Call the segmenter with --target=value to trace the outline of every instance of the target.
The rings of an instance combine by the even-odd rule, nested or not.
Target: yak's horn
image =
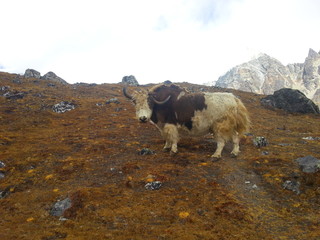
[[[127,89],[125,86],[123,89],[123,93],[126,98],[127,96],[127,98],[132,100],[134,98],[129,94],[127,93]]]
[[[164,104],[170,100],[171,96],[170,94],[165,100],[161,101],[156,100],[154,97],[152,97],[155,103],[156,103],[160,105]]]

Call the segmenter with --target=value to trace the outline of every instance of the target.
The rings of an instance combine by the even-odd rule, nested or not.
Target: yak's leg
[[[166,140],[165,145],[163,149],[163,151],[167,152],[171,150],[172,144],[169,140],[165,139]]]
[[[239,148],[239,144],[240,140],[239,135],[240,134],[236,133],[232,136],[233,144],[233,149],[231,153],[232,155],[236,157],[239,153],[240,152]]]
[[[163,135],[166,141],[166,143],[164,147],[164,149],[168,147],[169,149],[171,146],[171,153],[175,153],[174,154],[178,152],[177,145],[177,144],[179,140],[179,136],[177,127],[173,124],[166,124],[163,129]]]
[[[217,140],[217,148],[215,152],[211,157],[214,158],[221,158],[221,154],[223,149],[225,145],[225,141],[222,137],[218,137],[216,138]]]

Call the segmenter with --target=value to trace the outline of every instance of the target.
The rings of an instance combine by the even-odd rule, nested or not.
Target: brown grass
[[[173,156],[161,151],[164,143],[158,131],[151,124],[140,124],[134,117],[134,107],[122,96],[120,84],[106,84],[95,86],[57,85],[53,87],[47,87],[48,80],[22,79],[22,85],[11,82],[17,75],[0,73],[0,86],[10,86],[12,90],[27,92],[23,99],[11,100],[0,97],[0,160],[7,165],[1,171],[5,173],[5,178],[0,179],[0,191],[7,191],[6,197],[0,199],[0,239],[37,239],[41,240],[70,239],[254,239],[320,239],[319,189],[320,181],[319,173],[308,175],[301,172],[293,159],[308,155],[320,158],[320,142],[303,140],[305,136],[320,137],[320,117],[315,115],[301,115],[269,110],[261,107],[259,101],[262,96],[236,91],[231,91],[242,100],[249,111],[252,123],[252,135],[266,137],[269,142],[267,147],[259,149],[252,144],[252,136],[242,140],[240,156],[236,159],[227,157],[232,147],[227,145],[222,160],[213,163],[209,157],[215,147],[208,137],[181,139],[179,155]],[[49,215],[52,204],[69,196],[73,201],[73,207],[65,212],[66,222]],[[76,110],[60,114],[52,112],[51,106],[62,101],[75,102]],[[301,195],[282,188],[283,181],[295,179],[301,182]],[[158,191],[145,190],[144,185],[151,180],[161,181],[163,185]],[[155,155],[140,156],[136,153],[143,148],[150,148],[155,151]],[[111,97],[119,98],[120,104],[104,104]],[[198,90],[201,86],[181,84]],[[211,87],[208,91],[218,91]],[[268,156],[261,153],[268,152]]]

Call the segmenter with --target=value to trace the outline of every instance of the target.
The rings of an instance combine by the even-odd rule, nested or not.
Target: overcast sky
[[[320,0],[87,0],[0,0],[1,11],[0,18],[0,71],[4,71],[23,74],[27,68],[35,69],[43,75],[51,70],[70,83],[81,82],[94,83],[119,83],[124,75],[134,75],[140,84],[161,82],[167,80],[178,82],[186,81],[199,84],[214,81],[233,67],[249,60],[259,53],[265,53],[279,60],[284,64],[304,61],[311,47],[318,52],[320,48]]]

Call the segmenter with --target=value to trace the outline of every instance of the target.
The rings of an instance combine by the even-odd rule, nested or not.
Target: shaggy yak
[[[233,142],[233,149],[231,153],[233,156],[237,156],[239,152],[239,144],[241,136],[249,130],[250,122],[248,112],[241,100],[230,93],[220,93],[222,92],[212,93],[208,92],[202,93],[190,93],[183,88],[174,84],[161,84],[155,86],[148,91],[135,91],[132,95],[127,92],[126,88],[123,88],[123,92],[126,97],[132,100],[135,105],[137,118],[142,122],[146,122],[150,121],[157,126],[165,140],[164,150],[172,151],[170,153],[178,153],[177,144],[179,140],[179,134],[186,134],[192,136],[199,136],[211,133],[217,143],[217,148],[215,152],[212,156],[214,158],[220,158],[221,154],[226,142],[230,140]]]

